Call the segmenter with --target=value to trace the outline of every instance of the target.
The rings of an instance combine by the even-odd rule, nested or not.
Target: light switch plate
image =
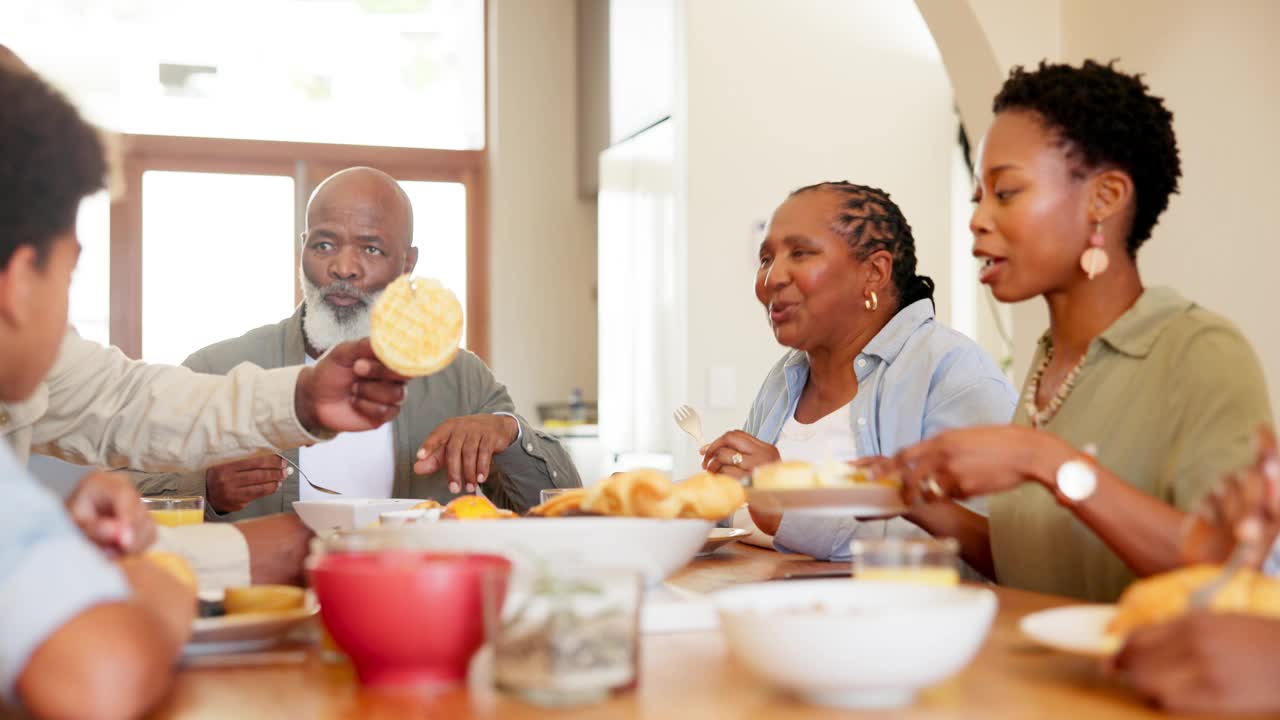
[[[713,409],[732,409],[737,405],[736,380],[736,368],[732,366],[713,366],[709,369],[708,384],[708,408]]]

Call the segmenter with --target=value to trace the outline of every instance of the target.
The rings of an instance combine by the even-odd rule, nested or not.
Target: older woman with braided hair
[[[774,213],[762,245],[754,290],[779,343],[791,349],[770,371],[757,395],[743,430],[728,432],[702,449],[705,469],[743,477],[757,466],[784,459],[820,463],[888,455],[949,428],[1010,421],[1017,394],[991,358],[967,337],[935,322],[932,279],[917,274],[914,240],[910,226],[886,191],[847,182],[826,182],[795,190]],[[848,542],[855,537],[923,534],[912,518],[865,522],[849,518],[765,514],[753,509],[753,518],[762,531],[774,536],[775,548],[832,560],[847,557]]]

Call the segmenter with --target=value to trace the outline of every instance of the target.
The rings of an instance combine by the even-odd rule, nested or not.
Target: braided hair
[[[1160,215],[1167,208],[1170,196],[1178,191],[1181,166],[1175,134],[1172,125],[1173,116],[1160,97],[1152,96],[1140,75],[1128,75],[1113,68],[1114,61],[1104,65],[1087,59],[1081,67],[1043,62],[1034,71],[1015,66],[993,102],[993,112],[1016,110],[1035,112],[1048,129],[1056,132],[1068,157],[1077,160],[1083,169],[1111,166],[1127,172],[1134,182],[1135,208],[1133,223],[1126,241],[1131,257],[1149,237]]]
[[[935,284],[931,278],[916,273],[915,241],[909,224],[899,208],[890,198],[888,193],[878,188],[841,181],[829,181],[803,187],[792,192],[791,196],[817,190],[824,190],[841,194],[843,203],[831,227],[834,232],[845,239],[858,260],[865,260],[873,253],[883,249],[893,256],[892,281],[899,299],[899,310],[923,299],[929,299],[932,304]]]

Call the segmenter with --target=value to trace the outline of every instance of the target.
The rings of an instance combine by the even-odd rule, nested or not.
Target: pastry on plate
[[[536,517],[561,517],[579,511],[587,493],[586,489],[579,488],[570,490],[556,495],[529,510],[528,515]]]
[[[843,462],[828,461],[820,466],[801,461],[786,461],[759,466],[752,472],[752,488],[760,490],[791,490],[825,488],[845,488],[872,483],[896,486],[897,482],[891,476],[880,480],[874,479],[862,470]]]
[[[581,509],[586,512],[604,515],[661,518],[674,518],[680,508],[664,502],[672,492],[673,484],[668,476],[659,471],[650,469],[639,469],[615,474],[590,486],[581,504]]]
[[[672,496],[679,503],[676,517],[715,520],[729,516],[746,502],[746,495],[741,483],[736,479],[726,475],[701,472],[674,486]]]
[[[398,373],[410,377],[430,375],[447,367],[456,355],[462,337],[463,309],[456,296],[436,280],[404,275],[389,284],[374,304],[371,315],[370,337],[373,350],[384,365]]]
[[[226,614],[230,615],[254,612],[281,612],[302,608],[304,604],[304,590],[298,587],[272,584],[243,587],[229,587],[224,592],[223,604]]]
[[[1199,588],[1216,579],[1222,569],[1218,565],[1197,565],[1156,575],[1136,581],[1125,590],[1118,601],[1116,613],[1108,625],[1107,634],[1122,638],[1138,627],[1167,621],[1188,612],[1191,595]],[[1253,570],[1242,569],[1214,596],[1209,609],[1214,612],[1237,612],[1280,618],[1280,580],[1267,577]]]

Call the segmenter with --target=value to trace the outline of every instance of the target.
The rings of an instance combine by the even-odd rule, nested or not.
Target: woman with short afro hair
[[[950,431],[900,452],[891,462],[902,474],[908,497],[925,501],[991,495],[988,519],[941,502],[932,513],[922,513],[932,534],[958,537],[967,560],[1004,585],[1102,602],[1114,601],[1133,579],[1179,567],[1183,521],[1198,500],[1223,474],[1250,462],[1253,432],[1271,419],[1263,375],[1251,347],[1234,326],[1171,289],[1143,286],[1135,257],[1178,187],[1181,168],[1171,113],[1139,76],[1122,73],[1113,65],[1087,61],[1081,66],[1042,63],[1034,70],[1015,68],[994,100],[995,117],[979,151],[971,227],[982,280],[1003,303],[1042,297],[1049,309],[1049,327],[1041,338],[1012,425]]]

